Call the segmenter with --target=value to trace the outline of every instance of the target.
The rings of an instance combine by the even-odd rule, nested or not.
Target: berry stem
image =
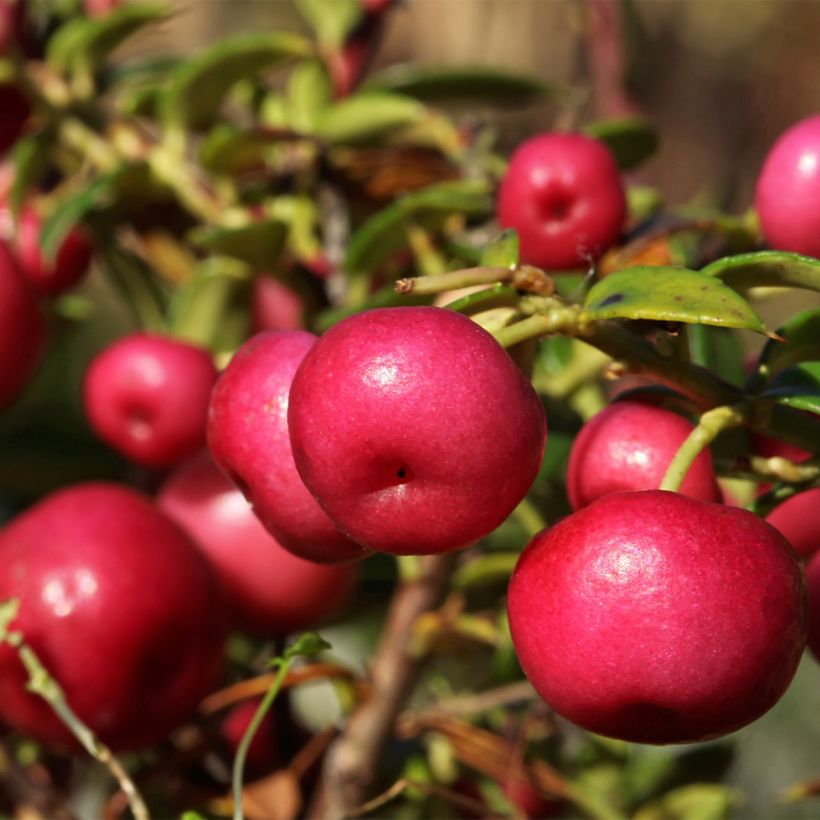
[[[509,269],[500,267],[473,267],[445,273],[398,280],[395,285],[396,293],[403,294],[430,295],[456,289],[485,284],[489,285],[511,280],[513,276],[513,271]]]
[[[721,431],[742,425],[748,420],[748,408],[744,405],[720,406],[706,412],[702,415],[698,424],[678,450],[668,468],[659,489],[678,492],[691,466],[701,451],[711,443]]]

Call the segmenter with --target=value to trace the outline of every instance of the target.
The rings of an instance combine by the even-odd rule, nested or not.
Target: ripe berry
[[[794,675],[806,640],[805,587],[802,570],[786,540],[775,529],[745,510],[690,499],[680,494],[654,490],[606,495],[536,536],[520,558],[509,587],[508,606],[513,643],[525,673],[544,700],[565,718],[591,731],[630,741],[652,743],[695,742],[731,732],[759,717],[779,699]]]
[[[40,234],[42,226],[42,219],[33,207],[26,207],[21,213],[18,225],[16,239],[16,252],[22,271],[40,294],[47,296],[56,296],[74,286],[87,272],[90,264],[92,252],[90,243],[84,232],[78,228],[72,229],[63,240],[53,260],[47,261],[40,248]]]
[[[612,155],[602,143],[583,134],[554,132],[536,136],[522,143],[513,154],[499,191],[497,210],[498,220],[503,227],[516,229],[519,236],[522,261],[550,270],[560,270],[585,267],[615,243],[621,232],[626,216],[626,199],[618,168]]]
[[[305,306],[300,296],[286,285],[271,276],[260,275],[254,278],[252,288],[251,327],[254,334],[269,330],[296,330],[303,329],[305,325],[304,311]]]
[[[780,504],[766,517],[766,521],[779,530],[801,557],[807,560],[820,550],[820,488],[812,488],[796,494]]]
[[[103,440],[135,462],[149,467],[162,468],[172,467],[204,446],[209,396],[218,375],[211,357],[206,350],[179,340],[143,333],[135,333],[120,339],[97,355],[89,365],[84,382],[84,406],[91,426]]]
[[[766,241],[773,248],[820,257],[820,115],[813,115],[788,128],[777,140],[767,154],[756,186],[755,205]]]
[[[238,485],[265,526],[286,549],[307,560],[326,563],[343,562],[363,557],[367,550],[342,534],[319,506],[299,476],[294,461],[288,429],[288,398],[294,374],[305,355],[315,342],[317,337],[305,331],[262,332],[239,349],[219,379],[211,398],[208,425],[208,445],[215,460]]]
[[[123,486],[89,482],[56,492],[17,517],[0,534],[0,601],[16,597],[21,606],[13,624],[61,686],[72,709],[105,742],[117,748],[134,748],[158,741],[193,714],[200,699],[216,684],[221,670],[223,626],[219,594],[207,562],[187,537],[144,496]],[[26,690],[27,677],[14,649],[0,645],[0,719],[42,742],[71,745],[71,734],[44,700]]]
[[[182,528],[206,554],[215,572],[229,606],[232,626],[262,637],[278,636],[314,627],[336,611],[348,600],[356,582],[356,569],[350,566],[328,566],[307,561],[288,552],[267,532],[242,494],[204,454],[183,464],[164,483],[157,497],[158,507]]]
[[[8,405],[18,394],[28,380],[41,355],[45,340],[45,325],[32,292],[19,270],[16,260],[6,244],[0,240],[0,410]]]
[[[640,401],[626,399],[610,405],[598,413],[584,425],[573,443],[569,458],[567,476],[567,490],[572,509],[578,509],[606,494],[622,491],[652,489],[659,486],[672,459],[693,428],[690,423],[672,411]],[[710,453],[706,448],[699,455],[689,470],[681,488],[683,494],[705,501],[720,501],[721,495],[715,476]]]
[[[405,307],[372,310],[347,318],[326,332],[307,353],[292,383],[288,419],[295,461],[303,480],[339,528],[370,549],[396,554],[427,554],[444,552],[470,545],[502,523],[527,492],[539,468],[546,438],[546,418],[535,390],[492,336],[463,315],[435,307]]]

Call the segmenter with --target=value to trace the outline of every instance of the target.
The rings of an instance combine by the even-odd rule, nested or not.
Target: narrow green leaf
[[[15,170],[14,179],[9,198],[12,214],[16,216],[19,212],[25,198],[31,189],[35,187],[49,166],[50,157],[54,142],[54,137],[50,130],[45,130],[19,139],[15,144],[10,157],[11,163]]]
[[[820,361],[804,362],[785,370],[776,376],[760,396],[776,399],[780,403],[798,409],[820,414]]]
[[[774,287],[791,287],[816,291],[820,291],[820,260],[798,254],[779,251],[759,251],[721,258],[701,270],[703,274],[717,278],[733,288],[741,290],[759,286]]]
[[[584,306],[590,318],[596,320],[618,318],[681,322],[747,329],[766,333],[763,323],[746,301],[737,293],[715,278],[683,268],[641,266],[613,273],[592,287],[585,298]]]
[[[483,267],[500,267],[513,269],[519,264],[519,238],[517,232],[513,229],[506,229],[491,241],[482,252],[479,265]]]
[[[66,70],[80,62],[96,69],[112,51],[145,25],[166,18],[170,12],[167,6],[153,3],[126,3],[119,6],[103,17],[75,19],[65,24],[50,41],[47,56],[48,62],[58,70]]]
[[[316,131],[318,136],[335,145],[361,142],[419,122],[425,117],[427,110],[425,106],[409,96],[383,92],[359,92],[337,103],[325,111],[318,121]]]
[[[798,313],[777,329],[777,334],[783,341],[776,339],[768,340],[759,358],[759,364],[764,365],[770,375],[803,361],[820,361],[820,307]]]
[[[373,73],[364,86],[369,90],[391,91],[414,97],[425,102],[470,100],[502,106],[521,105],[553,96],[558,92],[557,87],[534,77],[509,72],[502,69],[480,66],[471,67],[425,66],[414,64],[401,64]]]
[[[118,170],[110,174],[98,177],[77,194],[65,198],[50,214],[44,221],[40,235],[40,246],[46,258],[53,259],[67,233],[90,212],[104,203],[112,195],[122,171]]]
[[[284,249],[287,232],[287,226],[279,220],[263,220],[235,228],[211,227],[198,228],[190,234],[191,241],[200,246],[206,248],[211,252],[241,260],[258,270],[272,270]]]
[[[297,65],[290,74],[287,88],[290,123],[295,130],[311,134],[316,128],[325,110],[331,103],[331,88],[329,76],[323,63],[318,60],[304,60]]]
[[[732,333],[730,329],[695,324],[687,328],[687,337],[691,361],[709,369],[730,383],[740,386],[744,382],[743,351],[738,334]]]
[[[159,287],[156,276],[141,259],[130,253],[109,245],[103,245],[100,251],[101,262],[100,267],[103,273],[122,297],[125,304],[129,307],[141,328],[148,331],[163,332],[167,329],[165,319],[165,296]]]
[[[450,303],[445,305],[448,309],[467,315],[472,315],[479,312],[500,307],[508,307],[516,304],[519,297],[514,288],[500,283],[491,285],[480,291],[466,295]]]
[[[312,44],[296,33],[274,32],[245,34],[225,40],[183,63],[170,76],[168,89],[163,101],[162,114],[166,123],[178,127],[200,128],[213,121],[226,94],[234,84],[243,79],[255,77],[260,72],[294,58],[311,56]]]
[[[583,129],[587,134],[605,143],[613,154],[619,167],[624,170],[634,168],[655,153],[659,144],[659,136],[652,122],[645,117],[625,117],[596,122],[586,125]]]
[[[437,229],[451,213],[460,213],[468,215],[484,215],[492,212],[493,204],[488,184],[480,180],[457,180],[431,186],[403,196],[368,220],[352,237],[347,250],[346,269],[352,273],[368,273],[399,249],[406,245],[406,227],[409,218],[413,219],[427,229]]]
[[[296,0],[296,6],[306,21],[316,34],[319,41],[324,45],[335,47],[340,46],[362,18],[363,8],[360,0]]]

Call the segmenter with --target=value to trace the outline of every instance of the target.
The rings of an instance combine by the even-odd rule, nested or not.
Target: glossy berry
[[[4,153],[10,149],[23,134],[31,114],[31,107],[27,98],[15,85],[8,83],[0,83],[0,154]]]
[[[121,338],[96,356],[89,365],[84,381],[84,403],[87,416],[94,431],[107,443],[136,463],[155,468],[171,467],[198,451],[205,443],[208,401],[217,375],[210,353],[198,346],[170,338],[144,333],[136,333]]]
[[[532,386],[490,334],[462,315],[436,307],[408,307],[371,310],[345,319],[326,332],[308,352],[292,383],[288,418],[295,460],[302,478],[335,523],[350,536],[370,549],[396,554],[439,553],[468,546],[497,527],[526,494],[539,468],[546,438],[545,412]]]
[[[610,151],[599,141],[579,133],[552,132],[533,137],[521,144],[512,155],[498,194],[497,215],[502,227],[515,229],[519,236],[522,261],[550,270],[560,270],[586,267],[617,241],[626,219],[626,199],[618,168]]]
[[[813,115],[788,128],[777,140],[767,154],[757,182],[755,204],[763,234],[770,247],[820,257],[820,115]]]
[[[690,423],[672,411],[642,401],[625,399],[610,405],[590,419],[582,428],[573,443],[567,468],[567,490],[571,506],[577,510],[607,493],[658,488],[672,459],[693,429]],[[709,452],[706,448],[699,455],[689,470],[681,488],[681,493],[705,501],[719,501],[721,497]]]
[[[253,506],[255,513],[280,543],[294,554],[309,560],[329,563],[342,562],[364,557],[366,550],[343,535],[320,507],[299,476],[294,462],[288,428],[288,399],[293,377],[303,358],[316,341],[316,336],[304,331],[262,333],[254,337],[239,349],[219,379],[211,398],[208,423],[208,446],[215,460],[233,479]]]
[[[813,488],[798,493],[780,504],[766,517],[766,521],[779,530],[801,557],[807,560],[820,550],[820,488]]]
[[[536,536],[519,559],[508,590],[508,607],[513,644],[526,675],[543,699],[562,716],[588,730],[624,740],[649,743],[695,742],[729,733],[758,718],[778,700],[793,677],[806,639],[805,588],[802,570],[786,540],[775,529],[747,511],[659,490],[606,495]]]
[[[144,496],[126,487],[102,483],[81,484],[52,494],[13,520],[0,534],[0,600],[17,597],[21,606],[13,624],[63,689],[72,709],[105,742],[117,748],[134,748],[156,742],[193,715],[199,700],[216,685],[221,670],[223,626],[219,595],[212,573],[197,547]],[[15,652],[3,644],[0,648],[0,720],[43,742],[72,746],[69,732],[44,700],[25,690],[26,676]]]
[[[338,610],[349,598],[356,581],[356,569],[347,565],[328,566],[304,560],[285,550],[265,529],[242,494],[213,463],[206,455],[200,455],[178,468],[164,483],[156,499],[160,509],[183,528],[206,554],[214,569],[229,607],[233,626],[261,637],[278,636],[314,627]]]
[[[16,239],[16,254],[22,270],[39,294],[46,296],[56,296],[74,286],[88,271],[92,253],[91,245],[85,233],[80,228],[72,228],[63,240],[53,260],[47,260],[40,249],[40,236],[42,225],[42,219],[32,207],[23,208],[18,225]]]
[[[9,404],[20,392],[31,375],[41,355],[45,341],[45,326],[31,289],[20,272],[17,262],[6,244],[0,240],[0,410]]]

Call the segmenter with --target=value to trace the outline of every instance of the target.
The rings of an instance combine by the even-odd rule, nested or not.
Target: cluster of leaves
[[[24,88],[36,107],[36,126],[15,146],[11,159],[16,172],[9,199],[15,213],[32,189],[42,189],[52,207],[41,236],[44,253],[53,254],[70,228],[80,222],[94,234],[100,268],[141,326],[201,343],[218,355],[229,354],[249,335],[253,282],[272,276],[299,294],[307,326],[319,332],[348,314],[375,306],[431,302],[431,293],[449,288],[448,272],[476,265],[487,288],[451,306],[477,318],[493,310],[492,329],[511,346],[537,338],[532,378],[550,408],[551,446],[530,497],[498,531],[460,557],[445,604],[415,625],[412,651],[430,661],[418,696],[442,707],[431,713],[416,708],[398,716],[398,741],[389,748],[379,780],[403,783],[396,816],[419,817],[450,813],[465,797],[506,816],[519,811],[503,788],[512,766],[543,794],[597,817],[723,817],[738,800],[735,791],[716,782],[732,755],[729,745],[671,753],[635,752],[558,723],[517,685],[521,678],[504,619],[503,590],[521,546],[545,521],[567,512],[562,483],[567,449],[582,420],[606,401],[600,373],[610,359],[671,382],[689,396],[692,415],[713,405],[749,402],[751,424],[816,451],[818,420],[789,410],[820,414],[820,310],[801,312],[772,335],[747,379],[734,329],[767,332],[748,295],[763,287],[820,288],[820,261],[761,249],[754,219],[707,210],[662,214],[656,192],[638,187],[630,191],[630,229],[624,241],[599,261],[595,285],[578,270],[553,278],[559,296],[520,283],[515,237],[494,238],[494,190],[506,164],[487,124],[461,123],[448,105],[560,103],[561,88],[497,70],[395,67],[363,75],[389,5],[348,0],[300,0],[298,5],[314,36],[274,31],[232,36],[195,55],[117,63],[111,54],[130,37],[168,18],[169,8],[133,2],[98,18],[81,17],[70,2],[37,6],[43,60],[3,59],[3,75]],[[625,171],[652,155],[658,140],[645,119],[590,122],[583,128],[609,145]],[[375,557],[365,564],[365,590],[381,592],[397,579],[393,562]],[[743,443],[725,443],[727,474],[749,478]],[[433,283],[427,292],[396,293],[395,279],[419,273]],[[233,654],[237,674],[247,674],[257,648],[238,640]],[[383,617],[384,599],[360,614],[372,627]],[[814,479],[775,488],[778,499]],[[153,758],[143,762],[150,775],[161,768]],[[75,296],[56,310],[78,310]],[[490,269],[503,269],[494,283],[485,278]],[[342,700],[355,697],[355,689],[341,687]],[[191,786],[183,800],[199,796]]]

